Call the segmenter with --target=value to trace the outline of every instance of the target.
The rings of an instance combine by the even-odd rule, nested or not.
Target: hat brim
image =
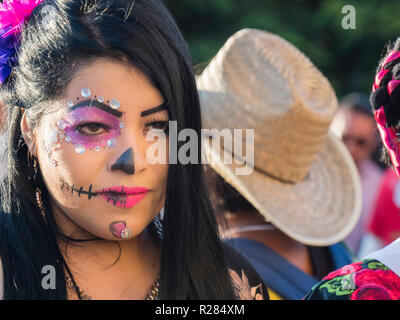
[[[236,169],[244,166],[236,163],[225,164],[222,160],[226,153],[221,146],[219,151],[214,149],[208,143],[204,143],[204,152],[210,166],[230,184],[236,189],[268,220],[280,230],[292,238],[304,244],[315,246],[327,246],[343,240],[354,228],[360,216],[361,210],[361,185],[357,169],[346,147],[333,134],[329,133],[325,144],[313,163],[307,177],[299,183],[286,183],[273,178],[256,169],[249,175],[236,175]],[[231,156],[231,152],[227,156]]]

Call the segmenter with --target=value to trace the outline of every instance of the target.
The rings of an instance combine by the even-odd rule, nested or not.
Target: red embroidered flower
[[[375,299],[374,296],[376,296],[378,300],[381,299],[385,300],[390,299],[396,300],[400,299],[400,278],[394,273],[390,270],[383,270],[377,269],[375,270],[365,269],[356,273],[355,278],[355,283],[358,288],[352,295],[352,299],[368,299]]]
[[[353,292],[351,296],[351,300],[395,300],[398,298],[391,291],[386,288],[383,287],[375,284],[367,284],[360,288],[359,288]]]
[[[330,273],[325,277],[324,276],[323,280],[330,280],[334,278],[339,276],[343,276],[348,274],[355,273],[361,269],[362,269],[362,262],[358,262],[342,267],[342,268],[337,270]]]

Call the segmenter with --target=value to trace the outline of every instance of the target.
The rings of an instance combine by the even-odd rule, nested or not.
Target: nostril
[[[134,162],[133,152],[132,148],[130,148],[124,152],[111,167],[112,172],[113,171],[118,170],[126,172],[128,174],[133,175],[135,171]]]

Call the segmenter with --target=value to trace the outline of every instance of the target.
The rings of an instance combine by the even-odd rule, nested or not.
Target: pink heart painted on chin
[[[121,239],[123,238],[121,234],[122,231],[126,228],[126,224],[125,221],[116,221],[111,223],[109,228],[111,232],[116,238]]]

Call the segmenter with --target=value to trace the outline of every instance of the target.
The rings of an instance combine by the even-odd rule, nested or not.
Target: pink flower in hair
[[[0,29],[2,30],[7,29],[7,32],[3,33],[2,38],[6,37],[12,33],[16,34],[21,32],[22,27],[26,19],[29,18],[34,8],[44,0],[3,0],[3,4],[0,4]]]
[[[30,16],[34,8],[44,0],[3,0],[3,3],[0,3],[0,86],[9,77],[12,68],[17,63],[16,52],[19,46],[19,35],[25,22]]]

